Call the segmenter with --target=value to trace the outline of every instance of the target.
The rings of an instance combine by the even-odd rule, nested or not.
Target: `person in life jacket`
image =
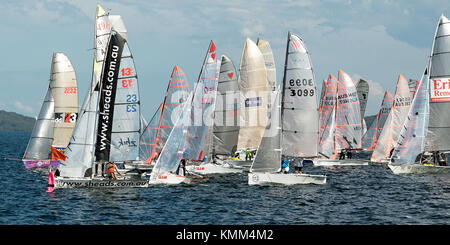
[[[289,173],[289,161],[288,157],[284,157],[281,163],[280,173],[281,172],[286,174]]]
[[[251,161],[252,159],[252,152],[250,150],[246,150],[245,155],[245,160],[247,161]]]
[[[123,175],[119,173],[117,169],[115,164],[110,162],[107,164],[107,168],[106,171],[110,179],[117,179],[117,177],[115,173],[116,172],[120,175],[122,176]]]

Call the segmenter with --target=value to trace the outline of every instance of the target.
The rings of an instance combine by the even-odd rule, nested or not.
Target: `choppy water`
[[[46,193],[47,174],[43,172],[25,170],[22,163],[1,160],[0,179],[0,224],[121,224],[183,224],[228,225],[303,224],[310,225],[383,224],[450,224],[450,179],[443,176],[393,175],[388,168],[381,166],[370,166],[334,169],[305,167],[305,172],[326,174],[328,176],[326,185],[305,185],[286,187],[268,187],[248,186],[246,174],[237,174],[214,176],[209,182],[199,185],[163,186],[146,188],[97,190],[81,189],[59,189],[52,193]],[[25,150],[30,133],[0,133],[0,159],[7,157],[20,158]]]

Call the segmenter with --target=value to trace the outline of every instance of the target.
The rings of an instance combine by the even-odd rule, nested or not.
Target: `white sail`
[[[51,89],[49,86],[38,116],[33,129],[31,136],[24,154],[23,159],[32,160],[43,160],[50,159],[51,146],[53,141],[54,133],[53,135],[54,119],[54,101],[53,97],[51,93]]]
[[[109,160],[113,162],[122,161],[132,161],[138,159],[139,147],[139,141],[141,125],[140,124],[140,99],[138,81],[136,70],[131,52],[128,43],[124,38],[124,46],[118,62],[120,62],[119,73],[116,83],[116,89],[111,137],[111,151]]]
[[[238,86],[236,70],[232,60],[225,55],[221,55],[221,64],[218,82],[217,95],[214,114],[213,144],[212,154],[228,155],[236,153],[239,133],[239,116],[238,112],[239,100],[239,86]]]
[[[253,149],[257,149],[260,143],[267,121],[268,105],[270,94],[270,90],[267,81],[267,77],[264,58],[259,49],[254,42],[247,38],[245,42],[241,58],[240,67],[240,72],[238,80],[241,93],[239,112],[240,114],[240,126],[237,149],[240,150]]]
[[[52,144],[55,148],[65,150],[68,144],[77,120],[78,114],[78,93],[76,75],[72,64],[66,55],[60,52],[53,53],[51,73],[50,86],[55,103],[54,110],[55,115],[54,132],[54,139]]]
[[[256,155],[252,164],[250,172],[273,172],[277,171],[280,167],[281,159],[281,121],[281,109],[279,92],[277,91],[271,104],[272,104],[270,116],[262,138],[261,143],[256,153]]]
[[[429,109],[430,111],[428,129],[424,151],[444,151],[450,149],[450,113],[448,113],[450,110],[450,64],[450,22],[443,14],[440,19],[436,30],[429,67],[429,80],[430,96]]]
[[[409,112],[411,104],[410,92],[407,81],[401,74],[398,79],[397,85],[392,107],[376,145],[372,154],[371,161],[382,161],[390,158],[393,149],[396,145],[397,140],[401,129]]]
[[[263,55],[264,58],[266,71],[267,75],[267,79],[269,87],[273,90],[275,90],[276,86],[276,68],[274,60],[274,58],[272,50],[268,41],[260,39],[257,40],[257,45]]]
[[[337,151],[344,149],[361,149],[362,128],[360,115],[360,106],[356,88],[350,77],[340,69],[339,74],[337,98],[336,123],[336,147]]]
[[[396,163],[411,164],[415,163],[418,156],[423,150],[428,126],[429,112],[429,101],[428,78],[422,79],[425,82],[418,81],[419,87],[413,100],[410,111],[400,132],[396,147],[393,152],[391,161]]]
[[[410,91],[411,96],[410,94],[411,99],[413,99],[415,95],[416,91],[417,89],[418,91],[419,81],[420,80],[409,79],[408,83]]]
[[[213,116],[217,87],[220,66],[220,62],[216,57],[216,47],[213,41],[211,41],[196,86],[195,86],[192,104],[191,117],[191,123],[188,129],[185,149],[186,159],[197,161],[202,159],[206,156],[207,150],[205,148],[208,132],[212,132],[208,129],[213,126]]]
[[[370,126],[367,131],[363,136],[362,141],[362,148],[368,150],[373,150],[380,135],[390,111],[393,103],[393,98],[391,94],[387,91],[385,91],[385,93],[381,106],[380,110],[375,119]]]
[[[304,157],[313,157],[317,156],[319,133],[319,119],[317,99],[317,91],[310,56],[302,39],[297,34],[289,33],[286,51],[286,59],[282,95],[282,111],[283,135],[282,154],[287,156]]]
[[[363,124],[364,117],[368,99],[369,93],[369,85],[365,80],[361,79],[360,79],[357,84],[356,87],[357,87],[358,97],[360,104],[360,113],[362,122]]]

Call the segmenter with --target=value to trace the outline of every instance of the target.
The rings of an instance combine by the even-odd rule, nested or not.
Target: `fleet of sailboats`
[[[450,107],[450,21],[442,14],[436,29],[430,57],[421,80],[407,79],[399,74],[394,95],[386,91],[376,118],[367,126],[364,118],[369,95],[369,84],[361,78],[356,85],[347,73],[340,69],[337,78],[330,74],[322,84],[321,95],[317,94],[317,88],[311,58],[303,40],[299,35],[289,32],[287,40],[284,71],[281,87],[277,87],[275,59],[269,42],[259,38],[256,43],[246,37],[238,71],[231,58],[224,54],[218,57],[215,42],[210,42],[198,79],[191,92],[186,75],[178,65],[174,67],[163,99],[148,124],[141,112],[139,85],[134,59],[129,46],[127,29],[120,15],[110,15],[98,4],[95,17],[94,52],[91,83],[80,109],[78,105],[78,91],[75,70],[65,53],[55,52],[52,59],[50,82],[28,144],[22,159],[26,168],[45,167],[49,169],[49,192],[56,188],[145,187],[156,184],[181,184],[208,180],[210,174],[241,173],[248,170],[248,185],[264,185],[325,184],[328,176],[280,171],[282,159],[313,163],[313,167],[346,166],[362,166],[384,162],[394,174],[449,174],[447,155],[450,151],[450,117],[448,111]],[[370,159],[352,159],[352,152],[366,152],[371,154]],[[120,176],[111,178],[106,170],[112,164],[116,165]]]

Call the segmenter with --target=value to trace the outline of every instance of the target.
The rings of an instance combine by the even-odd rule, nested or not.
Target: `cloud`
[[[25,105],[21,102],[20,101],[17,101],[13,102],[13,105],[18,109],[20,110],[18,111],[24,112],[28,114],[32,113],[34,111],[32,107]]]

